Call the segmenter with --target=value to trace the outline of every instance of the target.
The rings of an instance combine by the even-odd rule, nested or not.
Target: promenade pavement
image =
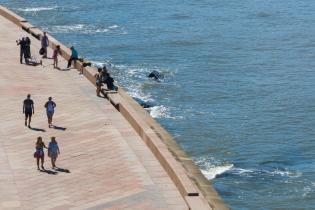
[[[0,16],[0,134],[0,209],[105,209],[118,210],[122,209],[135,210],[166,209],[179,210],[188,209],[177,189],[158,161],[129,124],[121,115],[106,99],[96,97],[94,86],[74,69],[66,70],[66,62],[59,57],[61,70],[52,69],[53,59],[43,59],[43,66],[29,66],[19,63],[19,48],[14,41],[22,36],[31,36],[12,23]],[[35,143],[37,136],[42,136],[47,146],[50,137],[55,136],[61,150],[61,154],[57,161],[57,166],[70,172],[53,170],[45,150],[45,165],[46,171],[37,171],[36,161],[33,157]],[[31,129],[24,125],[24,116],[22,112],[22,103],[29,92],[35,104],[35,113],[32,118]],[[44,105],[50,95],[57,104],[53,121],[55,128],[48,128]],[[39,41],[32,37],[32,53],[38,57]],[[51,57],[52,51],[47,54]]]

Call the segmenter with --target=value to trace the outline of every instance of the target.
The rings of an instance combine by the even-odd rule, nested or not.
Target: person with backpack
[[[56,166],[56,162],[57,158],[60,153],[59,147],[57,141],[56,142],[55,137],[51,137],[51,141],[49,142],[48,151],[48,155],[51,159],[52,168],[54,169]]]
[[[53,100],[52,102],[52,97],[49,97],[47,103],[46,101],[44,108],[45,106],[48,120],[48,127],[51,128],[52,124],[52,119],[54,114],[54,110],[56,106],[56,104]]]

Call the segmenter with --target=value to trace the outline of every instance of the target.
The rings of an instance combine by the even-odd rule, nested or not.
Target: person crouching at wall
[[[76,49],[72,46],[70,49],[71,49],[71,55],[69,61],[68,59],[68,64],[67,68],[70,68],[71,66],[72,61],[74,60],[78,60],[78,53]]]

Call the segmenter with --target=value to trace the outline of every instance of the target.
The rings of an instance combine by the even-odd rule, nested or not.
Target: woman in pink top
[[[58,54],[61,54],[60,47],[61,46],[57,45],[53,52],[54,68],[58,68]]]

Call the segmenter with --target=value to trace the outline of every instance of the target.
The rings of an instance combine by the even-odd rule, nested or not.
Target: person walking
[[[16,45],[20,45],[20,61],[21,65],[23,63],[22,61],[24,56],[25,62],[26,64],[27,62],[27,58],[26,60],[27,54],[26,56],[27,52],[26,45],[26,41],[24,37],[23,38],[15,42],[18,44]]]
[[[56,142],[55,137],[51,137],[51,141],[49,142],[48,151],[48,155],[51,159],[52,168],[55,168],[56,167],[56,163],[55,165],[58,156],[60,153],[60,152],[57,141]]]
[[[52,119],[54,114],[54,110],[56,106],[56,104],[53,100],[52,102],[52,97],[49,97],[47,102],[46,102],[44,107],[46,108],[46,111],[48,119],[48,127],[50,128],[52,125]]]
[[[39,162],[41,159],[41,167],[44,171],[45,170],[44,167],[44,148],[48,149],[47,148],[45,144],[42,140],[42,137],[38,136],[40,137],[37,137],[37,141],[35,145],[35,149],[34,158],[36,158],[37,165],[37,169],[40,170],[39,166]]]
[[[57,45],[53,52],[53,56],[54,64],[53,62],[54,68],[58,68],[58,54],[61,54],[60,47],[60,45]]]
[[[71,51],[71,55],[69,60],[68,61],[67,69],[68,68],[72,67],[71,66],[72,61],[74,60],[78,60],[78,53],[76,49],[72,46],[70,47]]]
[[[28,126],[30,129],[30,126],[32,114],[34,114],[34,103],[32,99],[30,99],[31,95],[29,94],[28,94],[26,99],[24,100],[23,105],[23,114],[25,114],[25,126],[27,126],[27,119],[28,121]]]
[[[46,32],[44,32],[42,37],[41,38],[41,46],[43,50],[43,57],[41,58],[47,58],[47,49],[49,45],[49,40]]]

